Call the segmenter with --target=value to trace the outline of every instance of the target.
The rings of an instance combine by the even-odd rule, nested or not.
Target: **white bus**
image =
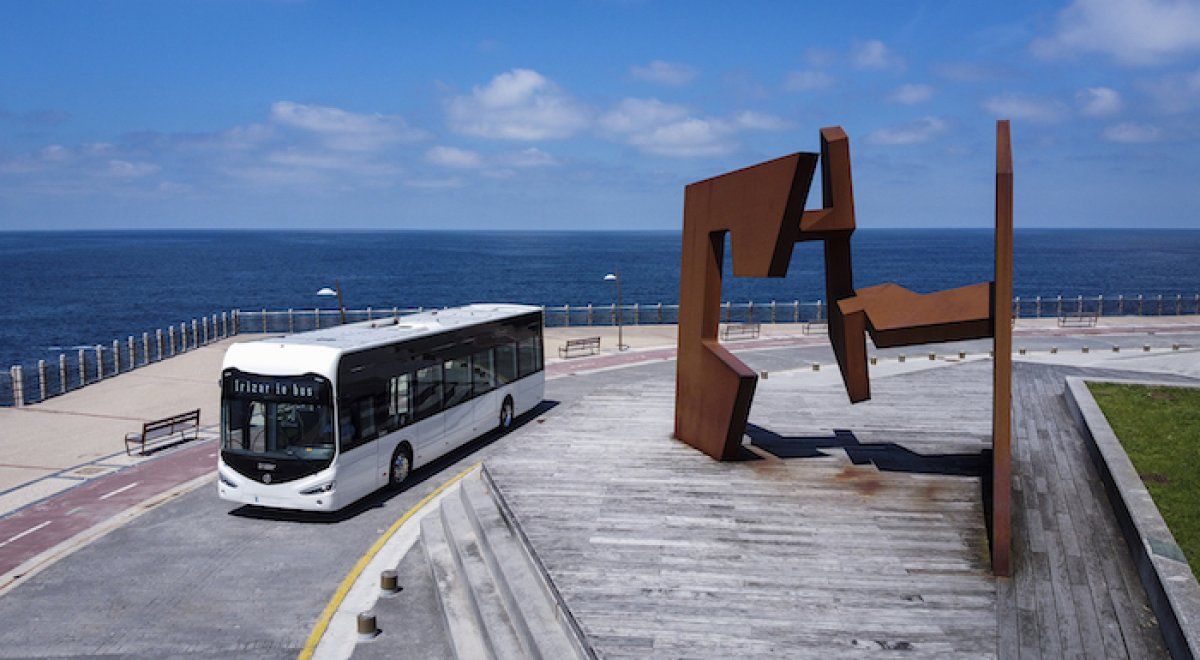
[[[265,507],[321,511],[336,511],[382,487],[401,484],[412,471],[494,428],[507,429],[516,417],[537,406],[544,396],[543,317],[539,307],[505,304],[476,304],[236,344],[227,349],[222,370],[221,444],[218,463],[218,493],[223,500]]]

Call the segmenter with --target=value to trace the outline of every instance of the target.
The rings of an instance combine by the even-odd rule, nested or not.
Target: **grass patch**
[[[1200,389],[1089,383],[1089,388],[1152,496],[1156,505],[1188,560],[1194,574],[1200,575]]]

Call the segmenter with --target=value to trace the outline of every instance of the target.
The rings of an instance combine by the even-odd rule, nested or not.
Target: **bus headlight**
[[[218,477],[220,482],[224,485],[231,488],[238,488],[238,485],[235,483],[222,472],[218,471]]]
[[[334,490],[336,482],[334,480],[326,483],[298,491],[301,495],[313,495],[330,492]]]

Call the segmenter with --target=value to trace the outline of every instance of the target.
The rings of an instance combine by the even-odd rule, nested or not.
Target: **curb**
[[[1200,586],[1139,475],[1087,386],[1088,382],[1196,388],[1200,386],[1170,382],[1080,377],[1066,377],[1066,402],[1071,413],[1082,429],[1091,456],[1099,472],[1155,615],[1169,651],[1174,658],[1200,658]]]

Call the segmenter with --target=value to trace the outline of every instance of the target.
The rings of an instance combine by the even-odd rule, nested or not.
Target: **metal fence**
[[[32,404],[239,333],[295,333],[343,324],[343,312],[335,309],[262,310],[234,310],[191,320],[187,322],[58,355],[57,360],[40,360],[32,364],[15,365],[0,375],[0,406]],[[1099,316],[1156,316],[1200,314],[1200,292],[1189,296],[1177,293],[1148,295],[1014,297],[1013,310],[1016,318],[1054,318],[1069,314],[1095,314]],[[543,306],[547,327],[596,326],[627,325],[677,324],[679,305],[661,303],[643,304],[635,303],[618,307],[614,304]],[[794,301],[722,302],[721,321],[728,323],[799,323],[824,320],[829,312],[824,301]],[[438,308],[412,307],[370,308],[344,310],[344,323],[391,318]]]
[[[185,353],[236,333],[236,310],[197,318],[161,329],[116,339],[109,343],[77,348],[67,353],[59,353],[56,359],[42,359],[30,364],[14,365],[0,375],[0,405],[21,405],[39,402],[129,371]]]

